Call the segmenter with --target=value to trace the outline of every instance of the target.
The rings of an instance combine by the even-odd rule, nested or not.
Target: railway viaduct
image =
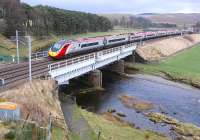
[[[129,44],[99,51],[97,52],[84,55],[70,59],[55,63],[49,65],[49,74],[51,78],[55,79],[58,83],[59,84],[68,84],[70,79],[72,79],[80,76],[86,74],[88,74],[87,81],[92,85],[96,87],[101,87],[102,85],[102,73],[100,69],[106,67],[106,69],[120,73],[124,73],[124,61],[123,59],[129,56],[133,56],[134,52],[136,48],[136,44],[132,43],[130,44]]]

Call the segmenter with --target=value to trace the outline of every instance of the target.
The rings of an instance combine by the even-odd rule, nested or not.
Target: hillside
[[[164,23],[177,24],[179,26],[185,26],[183,25],[190,26],[196,24],[196,22],[200,21],[200,13],[192,13],[188,14],[180,13],[174,13],[170,14],[166,13],[167,14],[151,13],[144,13],[136,15],[132,14],[118,14],[112,13],[114,14],[100,14],[98,15],[106,17],[112,21],[118,19],[122,19],[123,16],[126,20],[127,19],[132,16],[133,17],[137,18],[140,17],[147,19],[154,23]]]
[[[176,24],[171,24],[167,22],[155,22],[150,19],[146,18],[147,17],[152,16],[157,14],[151,13],[147,13],[139,15],[127,14],[116,14],[112,13],[114,14],[98,14],[101,16],[108,18],[111,22],[113,26],[119,26],[127,28],[141,29],[148,28],[172,28],[176,27]]]
[[[15,35],[15,33],[16,29],[22,32],[20,33],[23,34],[29,34],[41,37],[51,35],[51,34],[55,35],[74,34],[91,32],[106,31],[112,29],[111,23],[110,22],[107,18],[90,13],[61,9],[54,7],[38,5],[36,6],[32,6],[25,3],[22,3],[11,0],[1,0],[0,3],[0,13],[0,27],[4,27],[3,30],[0,30],[0,33],[8,37]],[[6,13],[8,14],[1,15],[1,13]]]
[[[14,43],[12,42],[4,36],[0,34],[0,55],[5,54],[10,55],[14,55],[15,53],[15,48],[16,48]]]
[[[120,19],[123,17],[125,17],[127,19],[131,16],[135,16],[131,14],[124,14],[110,13],[108,14],[106,13],[102,14],[99,14],[97,15],[105,17],[111,20]]]
[[[146,18],[152,21],[152,22],[159,23],[167,23],[176,24],[180,26],[184,26],[185,25],[190,26],[196,24],[196,22],[200,21],[200,13],[182,14],[184,13],[178,13],[174,14],[141,14],[136,16],[138,16]]]

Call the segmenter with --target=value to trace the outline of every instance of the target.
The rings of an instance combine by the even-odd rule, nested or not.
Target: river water
[[[151,122],[144,114],[146,112],[139,112],[133,109],[127,108],[121,103],[118,97],[121,95],[128,95],[136,97],[140,99],[152,102],[154,104],[155,108],[149,111],[158,112],[163,112],[170,116],[171,116],[181,121],[186,122],[192,123],[200,127],[200,90],[194,88],[187,85],[181,84],[166,80],[162,78],[148,75],[138,74],[130,75],[129,74],[128,78],[111,78],[108,76],[104,85],[105,91],[98,94],[94,94],[88,95],[78,96],[77,100],[79,105],[89,110],[100,114],[106,112],[110,108],[116,109],[118,113],[119,112],[123,112],[126,116],[124,120],[135,124],[135,126],[144,129],[151,130],[170,136],[172,135],[170,131],[170,126],[162,124],[162,125]]]

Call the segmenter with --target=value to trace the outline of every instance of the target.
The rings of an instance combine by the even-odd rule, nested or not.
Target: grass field
[[[200,87],[200,45],[197,45],[197,46],[183,52],[162,62],[159,64],[140,64],[128,65],[129,67],[133,67],[138,69],[144,72],[154,74],[160,74],[164,73],[174,80],[179,80],[186,83],[191,84],[195,86]]]

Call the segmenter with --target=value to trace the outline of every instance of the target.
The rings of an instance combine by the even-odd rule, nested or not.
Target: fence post
[[[48,133],[47,140],[51,140],[51,132],[52,126],[51,113],[49,115],[49,120],[48,129]]]
[[[29,54],[29,79],[30,83],[32,80],[32,72],[31,59],[31,55],[32,51],[31,53],[32,49],[31,42],[31,37],[29,36],[27,36],[28,40]]]
[[[19,37],[18,30],[16,30],[16,41],[17,55],[17,62],[19,65]]]
[[[101,132],[101,128],[99,128],[98,133],[98,139],[96,140],[100,140]]]

